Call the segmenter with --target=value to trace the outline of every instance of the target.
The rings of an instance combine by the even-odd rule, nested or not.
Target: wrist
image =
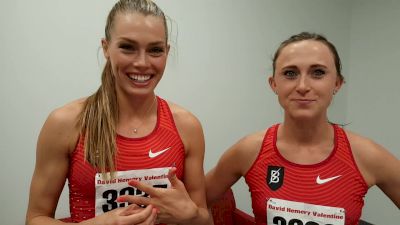
[[[200,212],[198,211],[200,210],[198,206],[196,204],[192,204],[195,206],[191,207],[190,213],[189,211],[188,215],[190,215],[187,220],[188,221],[183,224],[196,224],[197,219],[198,220]]]
[[[195,204],[192,202],[191,206],[185,207],[187,208],[183,211],[181,215],[185,215],[180,219],[179,225],[185,225],[196,224],[196,221],[199,216],[199,207]]]
[[[208,210],[197,206],[196,204],[195,207],[191,209],[191,210],[190,214],[187,215],[192,215],[186,219],[188,220],[183,221],[179,224],[182,225],[204,225],[213,224],[209,221],[213,221],[210,219],[210,215]]]

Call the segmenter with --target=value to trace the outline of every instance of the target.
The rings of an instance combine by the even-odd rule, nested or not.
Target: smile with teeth
[[[127,76],[132,80],[136,82],[144,82],[148,81],[151,77],[151,75],[141,75],[135,74],[131,74]]]

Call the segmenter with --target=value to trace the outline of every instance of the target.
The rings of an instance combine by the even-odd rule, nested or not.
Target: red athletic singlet
[[[333,224],[357,225],[359,220],[364,202],[364,197],[368,189],[367,185],[355,163],[347,137],[343,129],[334,124],[334,149],[328,158],[319,163],[311,165],[299,165],[286,160],[278,151],[276,144],[278,125],[274,125],[266,132],[259,155],[245,176],[246,183],[248,184],[252,199],[252,206],[257,225],[320,225]]]
[[[146,194],[126,184],[130,178],[149,183],[156,187],[167,187],[166,181],[168,168],[174,166],[177,168],[177,178],[182,179],[183,175],[185,152],[183,143],[179,135],[176,127],[169,107],[166,101],[157,97],[158,106],[157,117],[157,123],[154,130],[147,136],[139,138],[129,138],[117,135],[116,171],[120,174],[113,180],[102,180],[95,168],[90,165],[84,158],[84,139],[81,137],[70,159],[70,167],[68,175],[71,219],[75,222],[79,222],[90,218],[118,207],[124,207],[126,203],[118,203],[115,201],[118,196],[126,194],[141,195]]]

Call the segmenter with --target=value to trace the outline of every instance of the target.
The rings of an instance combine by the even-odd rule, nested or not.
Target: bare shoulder
[[[64,128],[73,129],[77,124],[78,118],[83,108],[85,99],[79,99],[74,101],[73,101],[53,110],[49,115],[46,122],[56,126],[61,126]]]
[[[259,131],[245,136],[239,140],[226,151],[221,159],[221,160],[229,163],[232,167],[236,167],[235,171],[240,174],[239,175],[244,176],[251,167],[255,161],[261,149],[262,143],[264,138],[265,130],[263,131]]]
[[[372,186],[380,182],[380,175],[387,169],[391,170],[392,169],[399,166],[399,161],[387,150],[382,146],[370,139],[362,136],[353,132],[346,130],[346,134],[347,134],[354,157],[357,164],[368,185]]]
[[[265,131],[260,131],[248,135],[244,137],[239,140],[226,151],[223,154],[219,160],[216,166],[207,173],[206,178],[207,198],[207,202],[210,204],[221,198],[226,191],[227,190],[242,177],[246,175],[248,171],[254,163],[260,151],[262,144]]]
[[[47,144],[49,139],[57,140],[60,145],[65,145],[70,150],[75,146],[79,133],[79,129],[77,125],[79,115],[82,110],[84,105],[85,99],[79,99],[64,105],[55,109],[50,113],[45,123],[42,128],[39,140],[45,140]]]
[[[176,127],[185,147],[186,153],[193,152],[192,149],[197,152],[197,148],[200,152],[204,152],[204,136],[202,127],[200,121],[189,111],[181,106],[171,102],[168,102]]]
[[[76,120],[76,119],[83,108],[85,100],[85,98],[81,98],[83,99],[78,99],[68,103],[60,107],[55,109],[50,113],[49,117],[58,120],[63,121]]]
[[[360,135],[348,130],[345,130],[347,136],[351,146],[354,153],[358,154],[360,151],[365,153],[366,152],[373,154],[379,153],[379,151],[377,151],[379,147],[379,145],[377,144],[372,140],[366,137]]]
[[[182,127],[190,126],[188,127],[195,126],[201,126],[200,122],[194,114],[193,114],[188,110],[177,104],[168,101],[168,104],[170,108],[175,122],[178,127]]]
[[[346,132],[349,142],[354,155],[357,159],[361,160],[360,162],[367,165],[372,164],[376,161],[377,157],[381,157],[388,153],[387,150],[372,140],[368,138],[347,130],[346,131]]]
[[[236,147],[234,148],[237,153],[238,154],[242,155],[243,154],[247,154],[250,152],[254,152],[258,154],[258,153],[261,148],[262,143],[264,138],[265,132],[266,131],[258,131],[251,134],[247,135],[242,138],[234,145]]]

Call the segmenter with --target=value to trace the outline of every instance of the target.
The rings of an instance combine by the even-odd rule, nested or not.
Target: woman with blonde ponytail
[[[91,96],[71,102],[51,112],[38,137],[36,164],[32,179],[26,221],[26,225],[46,225],[74,223],[103,225],[164,224],[213,224],[206,208],[203,164],[204,152],[204,138],[201,125],[197,118],[184,108],[156,96],[154,91],[163,75],[169,51],[168,34],[165,15],[157,5],[149,0],[119,0],[109,12],[105,29],[105,37],[101,41],[106,63],[102,75],[100,88]],[[54,216],[60,194],[68,179],[71,218],[57,220]]]

